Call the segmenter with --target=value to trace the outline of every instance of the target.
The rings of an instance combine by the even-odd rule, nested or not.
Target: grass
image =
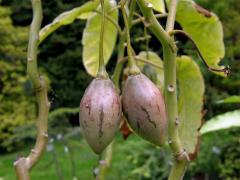
[[[40,162],[35,166],[31,172],[31,178],[35,180],[42,180],[73,179],[72,172],[72,164],[71,157],[69,152],[67,153],[64,145],[61,141],[57,141],[53,143],[54,147],[53,151],[46,151],[43,156]],[[123,140],[120,134],[118,134],[114,145],[114,154],[111,167],[107,174],[107,179],[112,180],[131,179],[129,175],[131,174],[132,169],[134,169],[134,163],[131,158],[135,153],[140,151],[144,151],[144,147],[148,145],[145,141],[135,135],[131,135],[126,141]],[[75,166],[75,174],[77,179],[90,180],[94,179],[93,170],[96,166],[98,162],[98,156],[94,154],[84,140],[80,140],[75,138],[76,139],[70,139],[68,142],[74,162]],[[13,163],[17,156],[21,154],[27,155],[32,147],[26,147],[25,149],[15,153],[0,156],[0,180],[16,180],[15,173],[13,167]]]

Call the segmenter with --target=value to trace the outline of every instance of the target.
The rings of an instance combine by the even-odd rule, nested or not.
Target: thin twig
[[[146,37],[138,37],[133,40],[137,43],[141,41],[145,41],[148,40],[148,42],[151,38],[151,35],[147,35]]]
[[[106,14],[105,13],[105,18],[111,23],[113,24],[118,31],[120,35],[124,33],[123,32],[121,28],[118,24],[118,22],[117,22],[110,16]],[[101,15],[102,15],[102,12],[101,12],[97,10],[93,11]]]
[[[157,64],[152,62],[147,59],[137,56],[133,56],[133,58],[137,61],[145,63],[150,65],[154,67],[159,69],[163,69],[163,67]],[[122,58],[117,62],[120,63],[124,63],[128,60],[128,56],[126,56]]]
[[[116,6],[109,10],[111,11],[108,11],[108,14],[110,14],[114,12],[116,10],[120,9],[121,8],[120,5],[118,5]]]
[[[146,22],[145,18],[137,13],[133,14],[135,15],[139,18],[133,20],[132,23],[132,25],[136,25],[142,22],[145,26]],[[155,17],[158,19],[164,18],[168,16],[168,14],[155,14]]]
[[[173,30],[174,28],[176,13],[177,6],[178,0],[171,0],[171,4],[170,5],[168,19],[167,17],[166,30],[167,32]]]
[[[143,62],[150,65],[159,69],[163,69],[163,67],[155,63],[151,62],[147,59],[139,57],[140,56],[135,56],[135,60],[142,62]]]

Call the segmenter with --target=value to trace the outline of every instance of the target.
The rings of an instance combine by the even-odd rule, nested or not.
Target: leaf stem
[[[41,156],[45,149],[47,143],[48,135],[47,131],[48,127],[48,114],[50,106],[50,102],[48,101],[46,84],[43,77],[39,76],[37,64],[37,52],[39,40],[39,33],[42,20],[42,9],[41,0],[31,0],[33,9],[33,19],[31,24],[30,29],[27,60],[27,71],[30,79],[33,85],[33,87],[36,93],[38,106],[38,116],[36,124],[37,126],[37,138],[35,146],[31,151],[31,153],[26,157],[21,157],[17,159],[14,163],[16,173],[19,180],[30,180],[29,172],[35,164],[39,161]]]
[[[226,75],[229,75],[230,73],[230,68],[231,67],[227,66],[221,69],[214,68],[209,66],[203,56],[201,52],[196,44],[192,38],[192,37],[182,30],[172,30],[170,31],[169,32],[169,33],[171,36],[176,34],[180,34],[184,36],[190,40],[194,47],[196,49],[199,56],[203,63],[207,68],[209,71],[218,72],[222,72]]]
[[[108,78],[108,74],[107,74],[104,62],[104,39],[105,23],[105,5],[104,0],[100,0],[101,5],[102,15],[101,28],[100,32],[99,49],[99,66],[98,70],[97,77],[106,78]]]

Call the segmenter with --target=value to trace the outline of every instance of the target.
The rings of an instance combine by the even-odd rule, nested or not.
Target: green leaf
[[[178,95],[179,97],[178,101],[179,109],[179,122],[180,120],[179,128],[179,132],[180,138],[185,148],[189,154],[193,154],[195,150],[198,140],[198,134],[199,134],[198,130],[201,124],[202,116],[201,109],[202,111],[203,102],[204,88],[205,90],[204,84],[204,80],[200,70],[197,64],[190,57],[186,56],[182,56],[177,58],[177,77],[179,93]]]
[[[202,135],[207,133],[217,131],[231,128],[236,127],[240,127],[240,110],[236,110],[234,111],[228,112],[214,117],[205,123],[201,129],[200,132]]]
[[[231,96],[222,100],[217,101],[216,103],[218,104],[233,103],[240,103],[240,96]]]
[[[94,0],[86,3],[79,7],[73,9],[69,11],[64,12],[56,17],[53,21],[53,22],[47,25],[40,30],[39,35],[39,43],[40,45],[42,41],[52,33],[62,26],[68,25],[70,24],[82,14],[85,14],[90,12],[96,9],[99,3],[99,1],[98,0]]]
[[[102,19],[100,14],[98,13],[94,13],[88,18],[87,23],[85,29],[84,29],[82,42],[83,46],[83,63],[87,71],[90,75],[95,76],[97,73],[98,68],[99,64],[99,43],[100,35],[101,23]],[[104,43],[103,47],[104,49],[104,61],[106,65],[108,62],[113,51],[117,36],[117,30],[115,26],[110,22],[106,20],[105,22]],[[105,6],[108,17],[109,15],[116,22],[118,22],[118,13],[117,9],[111,12],[112,8],[116,7],[116,1],[114,0],[109,0],[105,2]],[[98,10],[102,9],[99,6]]]
[[[176,16],[176,19],[180,24],[185,32],[189,34],[195,42],[207,63],[212,67],[219,68],[223,68],[218,65],[220,61],[220,59],[224,57],[225,53],[225,49],[223,39],[223,32],[222,25],[218,18],[215,14],[208,11],[201,7],[191,0],[179,0]],[[222,72],[221,75],[225,75]]]
[[[146,73],[147,76],[162,90],[163,90],[164,82],[164,78],[163,63],[162,59],[154,52],[150,51],[148,51],[148,55],[146,51],[143,51],[139,53],[138,57],[148,61],[153,64],[157,65],[159,67],[156,67],[150,64],[143,62],[139,60],[137,61],[137,65],[140,67],[144,74]],[[156,76],[156,77],[153,76],[157,75]],[[152,75],[152,79],[151,77]]]
[[[82,13],[76,18],[82,20],[86,20],[93,14],[92,10],[91,12]]]
[[[72,108],[68,107],[60,107],[62,108],[58,108],[54,110],[49,113],[49,121],[50,121],[55,118],[61,116],[68,114],[75,114],[79,113],[79,107]]]
[[[166,13],[165,8],[164,0],[146,0],[146,2],[151,3],[153,5],[153,9],[161,13]]]

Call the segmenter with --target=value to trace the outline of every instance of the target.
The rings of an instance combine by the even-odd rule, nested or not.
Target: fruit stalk
[[[118,57],[116,66],[113,73],[112,78],[114,84],[117,90],[118,88],[119,90],[119,81],[123,66],[124,66],[124,61],[121,61],[121,60],[124,56],[125,45],[124,47],[125,38],[126,28],[122,31],[121,32],[123,33],[119,33],[118,53]],[[97,178],[99,180],[105,179],[105,176],[108,169],[111,164],[112,156],[113,155],[114,139],[112,142],[106,149],[102,156],[103,159],[105,163],[103,164],[104,165],[100,164],[100,170],[98,175]],[[133,13],[135,9],[136,4],[136,0],[132,0],[130,6],[130,10],[129,8],[130,13],[128,18],[129,26],[129,31],[130,31],[132,19],[133,17]]]
[[[46,84],[43,77],[39,76],[37,64],[37,52],[39,40],[39,32],[42,20],[42,9],[41,0],[32,0],[33,14],[33,19],[30,28],[27,61],[27,69],[28,75],[33,85],[36,94],[38,106],[38,116],[36,124],[37,126],[37,138],[35,146],[31,151],[31,153],[26,157],[19,157],[14,163],[16,173],[18,180],[30,180],[29,172],[32,168],[39,160],[45,149],[47,143],[48,135],[47,131],[48,127],[48,114],[50,106],[50,102],[48,101]]]
[[[102,18],[100,34],[99,47],[99,66],[97,76],[98,77],[108,78],[108,74],[107,74],[104,62],[104,38],[105,22],[105,13],[104,0],[100,0],[102,13]]]
[[[117,89],[119,89],[119,81],[120,77],[125,61],[122,61],[122,60],[124,56],[124,52],[125,48],[124,43],[125,41],[126,27],[122,32],[119,37],[118,48],[118,57],[116,66],[114,70],[114,72],[112,76],[112,79]],[[133,15],[135,10],[136,4],[136,0],[132,0],[130,5],[129,12],[128,20],[129,24],[129,31],[130,31],[133,24],[132,23]]]
[[[124,21],[125,28],[126,32],[127,48],[128,59],[130,70],[129,69],[131,75],[132,74],[139,74],[140,72],[139,68],[137,66],[132,53],[131,41],[130,36],[130,32],[129,19],[128,19],[125,7],[125,1],[123,0],[121,0],[120,3],[122,13]]]
[[[170,37],[168,33],[164,30],[157,20],[153,13],[151,6],[148,6],[144,0],[139,0],[138,4],[149,26],[148,27],[157,38],[163,47],[164,61],[164,88],[166,108],[167,109],[168,125],[169,146],[171,147],[174,157],[175,157],[173,166],[169,176],[169,180],[176,180],[181,179],[184,175],[186,168],[188,164],[188,156],[184,149],[178,134],[178,123],[176,123],[178,120],[178,106],[177,101],[176,70],[176,62],[177,48],[175,44],[174,39]],[[177,3],[177,0],[172,0],[170,5],[168,18],[167,21],[167,26],[166,30],[171,31],[174,26]]]
[[[121,60],[124,56],[124,52],[125,48],[124,46],[125,38],[124,34],[122,34],[119,36],[118,49],[118,56],[117,63],[115,67],[114,72],[112,76],[112,79],[114,84],[117,89],[119,89],[119,82],[121,73],[125,62]]]
[[[124,56],[125,45],[124,47],[125,38],[126,28],[122,31],[121,32],[123,33],[119,33],[118,53],[118,57],[116,66],[113,73],[112,78],[114,84],[117,90],[118,88],[119,90],[119,81],[123,66],[124,66],[124,61],[121,61],[121,60]],[[100,163],[100,169],[99,174],[97,177],[98,180],[106,179],[105,178],[105,176],[108,169],[111,164],[112,156],[113,155],[114,139],[111,144],[108,146],[103,154],[103,159],[105,162],[105,164],[101,165]],[[129,26],[129,31],[130,31],[133,15],[135,8],[136,4],[136,0],[132,0],[130,6],[130,13],[128,18]]]
[[[106,13],[105,12],[104,4],[104,0],[101,0],[102,14],[102,20],[100,36],[99,53],[99,71],[103,71],[104,74],[106,74],[106,71],[104,63],[104,51],[103,47],[104,37],[104,26]],[[99,180],[105,179],[105,175],[111,163],[112,156],[113,142],[106,148],[106,149],[104,153],[103,154],[103,161],[107,163],[105,164],[100,164],[99,170],[99,174],[97,175],[96,179]],[[122,35],[122,30],[119,28],[117,28],[121,30],[119,34]],[[116,85],[115,81],[114,84]]]

